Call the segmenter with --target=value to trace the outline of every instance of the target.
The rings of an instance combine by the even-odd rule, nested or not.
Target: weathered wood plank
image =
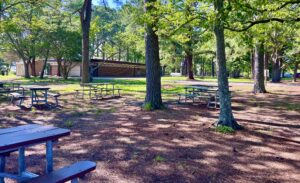
[[[40,125],[36,126],[37,127],[22,130],[13,132],[12,133],[0,134],[0,139],[2,138],[6,138],[8,139],[12,137],[14,137],[20,135],[26,135],[35,134],[33,133],[48,131],[58,129],[57,127],[49,126],[43,126]]]
[[[11,133],[24,130],[29,129],[35,128],[41,126],[36,124],[35,124],[32,124],[28,125],[24,125],[10,128],[6,128],[0,129],[0,135],[4,134]]]
[[[89,172],[93,171],[96,167],[96,163],[89,161],[82,161],[78,162],[69,166],[65,167],[46,175],[38,177],[28,182],[31,183],[63,183],[67,181],[74,180],[79,177],[83,176]]]
[[[37,143],[41,143],[45,142],[49,140],[56,140],[61,137],[65,136],[70,135],[70,131],[71,130],[58,128],[59,129],[56,129],[29,134],[13,136],[9,135],[9,139],[5,138],[1,138],[6,136],[4,135],[0,136],[0,151],[3,151],[17,148],[25,146],[29,146]]]

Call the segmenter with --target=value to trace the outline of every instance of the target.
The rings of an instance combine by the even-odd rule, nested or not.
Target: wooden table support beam
[[[46,169],[46,173],[49,173],[53,171],[53,141],[47,141],[46,144],[46,158],[47,162]]]
[[[5,171],[5,167],[6,159],[5,155],[0,155],[0,173],[4,173]],[[4,177],[1,177],[0,175],[0,183],[4,183]]]

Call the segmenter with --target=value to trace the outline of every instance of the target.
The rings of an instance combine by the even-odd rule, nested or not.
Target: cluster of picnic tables
[[[19,101],[17,105],[21,107],[26,97],[25,95],[25,91],[30,91],[30,95],[31,103],[30,108],[35,105],[39,105],[43,104],[49,107],[56,107],[60,105],[58,99],[61,95],[57,93],[50,92],[50,87],[45,86],[33,85],[27,85],[21,86],[21,83],[11,82],[0,82],[0,93],[11,97],[11,104],[15,104],[15,101]],[[80,85],[80,89],[75,90],[75,98],[84,98],[87,94],[90,99],[102,99],[107,96],[120,97],[120,89],[115,87],[114,83],[85,83]],[[51,106],[48,100],[49,97],[51,97],[55,100],[55,104]]]

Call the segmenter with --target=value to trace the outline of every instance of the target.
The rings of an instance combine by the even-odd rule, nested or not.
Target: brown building
[[[100,59],[91,59],[91,67],[93,70],[93,77],[145,77],[146,75],[146,68],[145,64],[119,61],[106,60]],[[52,59],[51,58],[48,62],[45,73],[45,75],[54,76],[56,76],[58,67],[56,60]],[[69,76],[74,77],[80,77],[81,75],[81,64],[79,61],[71,70]],[[19,76],[24,76],[24,66],[23,62],[19,62],[17,63],[16,64],[16,75]],[[42,71],[43,62],[42,60],[38,60],[34,63],[36,63],[36,74],[40,75],[41,69]],[[29,71],[31,75],[31,68],[29,68]]]
[[[116,61],[99,59],[91,59],[91,63],[93,71],[93,76],[96,77],[145,77],[146,75],[146,68],[145,64],[120,61]]]

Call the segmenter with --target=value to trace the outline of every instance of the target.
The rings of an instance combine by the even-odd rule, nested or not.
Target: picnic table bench
[[[56,171],[50,173],[43,176],[38,177],[33,179],[28,182],[31,183],[63,183],[68,181],[72,181],[72,183],[74,183],[78,182],[78,177],[81,177],[90,172],[96,169],[96,163],[89,161],[81,161],[79,162],[78,162],[66,167],[64,167]]]
[[[82,161],[55,171],[53,171],[53,145],[57,142],[59,138],[70,135],[70,130],[66,129],[59,128],[51,126],[45,126],[34,124],[29,125],[24,125],[12,128],[0,129],[0,183],[4,183],[4,178],[14,179],[20,182],[37,182],[42,183],[65,182],[72,179],[72,182],[77,182],[77,178],[95,169],[96,165],[95,163],[87,161]],[[43,143],[47,144],[46,145],[46,175],[40,176],[30,172],[26,171],[25,154],[25,149],[32,146]],[[10,174],[5,171],[6,159],[9,154],[14,151],[18,151],[18,175]]]
[[[24,101],[24,100],[26,97],[22,94],[15,92],[14,92],[9,94],[11,97],[11,102],[14,106],[16,100],[19,100],[19,104],[16,105],[21,106]]]

